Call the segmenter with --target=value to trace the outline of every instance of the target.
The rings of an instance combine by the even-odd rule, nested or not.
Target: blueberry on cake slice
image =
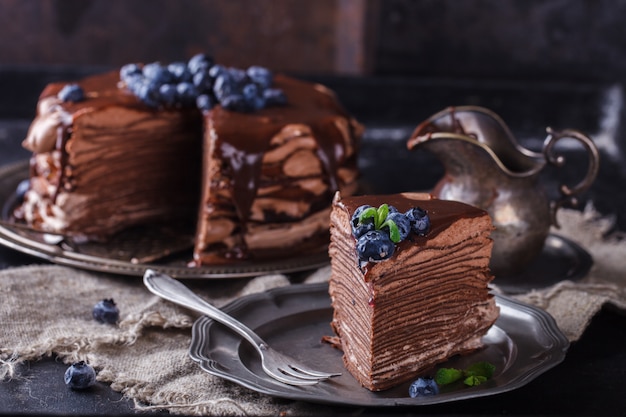
[[[372,391],[381,391],[412,379],[455,355],[474,351],[482,346],[482,338],[497,319],[499,311],[488,285],[493,278],[489,268],[492,245],[490,234],[493,229],[490,217],[485,211],[463,203],[436,199],[425,193],[406,193],[390,195],[350,196],[342,197],[338,192],[332,203],[329,253],[331,258],[331,273],[329,289],[333,310],[332,328],[337,336],[333,338],[342,351],[345,367],[364,387]]]

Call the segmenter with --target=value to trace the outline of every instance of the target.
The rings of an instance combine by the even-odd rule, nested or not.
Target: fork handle
[[[179,281],[163,273],[151,269],[147,269],[144,274],[143,281],[145,286],[153,293],[167,300],[205,315],[214,320],[226,326],[250,342],[259,350],[264,348],[266,344],[256,333],[242,323],[225,313],[197,295],[190,289]]]

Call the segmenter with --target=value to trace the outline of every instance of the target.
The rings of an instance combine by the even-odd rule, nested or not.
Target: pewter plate
[[[206,372],[231,381],[258,392],[281,398],[327,404],[361,406],[414,406],[449,402],[492,395],[516,389],[528,383],[563,360],[570,344],[558,328],[553,318],[544,311],[501,296],[495,296],[501,311],[497,321],[484,338],[485,348],[466,356],[456,357],[439,366],[463,368],[477,361],[488,361],[496,366],[495,376],[479,386],[467,387],[462,384],[444,388],[438,395],[430,397],[411,398],[408,393],[410,381],[387,391],[371,392],[363,387],[344,369],[340,351],[321,341],[323,336],[333,334],[329,324],[332,316],[327,284],[299,284],[244,297],[225,306],[223,310],[248,325],[275,348],[315,368],[335,372],[342,372],[341,376],[313,386],[297,387],[281,384],[263,373],[258,355],[247,342],[221,325],[205,316],[199,318],[193,325],[189,354]]]
[[[9,215],[17,200],[16,191],[18,184],[28,177],[28,160],[0,168],[0,205],[2,209],[0,227],[0,244],[47,261],[88,270],[141,277],[146,269],[157,269],[176,278],[194,278],[213,279],[250,277],[268,273],[292,273],[311,270],[328,265],[329,259],[326,251],[267,262],[242,262],[235,265],[191,267],[187,264],[192,258],[191,248],[193,240],[193,234],[181,234],[178,227],[145,227],[132,229],[117,235],[108,243],[75,243],[61,236],[41,233],[8,224]],[[534,289],[543,288],[565,279],[575,281],[584,277],[592,264],[591,256],[575,242],[552,233],[547,239],[541,254],[524,272],[514,276],[497,276],[494,283],[506,293],[519,293]]]
[[[327,252],[314,253],[267,262],[242,262],[231,265],[189,267],[188,262],[192,260],[192,250],[193,234],[181,234],[178,227],[145,227],[133,229],[116,235],[109,243],[77,243],[58,235],[36,232],[30,229],[8,224],[9,216],[17,201],[16,190],[21,181],[28,178],[28,161],[0,167],[0,204],[2,208],[0,228],[0,244],[29,255],[54,263],[88,270],[141,277],[147,269],[156,269],[177,278],[193,278],[214,279],[251,277],[269,273],[291,273],[312,270],[329,264],[329,260]]]

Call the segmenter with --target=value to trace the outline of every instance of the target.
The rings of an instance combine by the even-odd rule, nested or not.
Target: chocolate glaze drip
[[[291,124],[302,124],[311,127],[313,136],[317,141],[318,147],[317,154],[324,167],[329,179],[330,196],[339,189],[337,171],[339,164],[347,158],[343,136],[334,123],[338,115],[348,118],[348,114],[323,87],[313,88],[313,84],[293,79],[279,74],[274,77],[274,87],[284,90],[289,103],[284,106],[268,107],[253,113],[242,113],[229,111],[218,107],[206,113],[205,117],[211,118],[222,158],[229,161],[228,166],[232,175],[233,191],[233,203],[242,226],[242,233],[245,233],[245,227],[250,215],[250,210],[258,189],[263,155],[269,149],[271,140],[285,126]]]

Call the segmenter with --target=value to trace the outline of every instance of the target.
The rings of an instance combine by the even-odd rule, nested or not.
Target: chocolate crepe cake
[[[299,80],[256,66],[244,70],[216,65],[209,56],[199,54],[186,63],[158,64],[130,64],[117,71],[93,76],[71,83],[49,84],[40,96],[36,117],[23,144],[32,151],[30,185],[23,202],[14,212],[14,217],[36,229],[63,234],[77,241],[105,241],[118,232],[142,224],[173,224],[190,225],[195,242],[192,265],[228,263],[245,259],[262,259],[327,248],[330,205],[334,192],[353,193],[357,183],[356,157],[363,127],[343,109],[333,92],[324,86]]]
[[[410,193],[391,195],[340,197],[338,192],[334,200],[331,215],[331,242],[329,248],[331,259],[331,273],[329,291],[334,312],[331,325],[337,335],[328,339],[342,349],[345,368],[366,388],[373,391],[384,390],[414,378],[454,355],[471,352],[482,346],[481,339],[498,317],[499,311],[494,298],[489,292],[488,285],[492,278],[489,268],[492,241],[489,236],[493,228],[489,215],[483,210],[462,203],[431,198],[428,194]]]

